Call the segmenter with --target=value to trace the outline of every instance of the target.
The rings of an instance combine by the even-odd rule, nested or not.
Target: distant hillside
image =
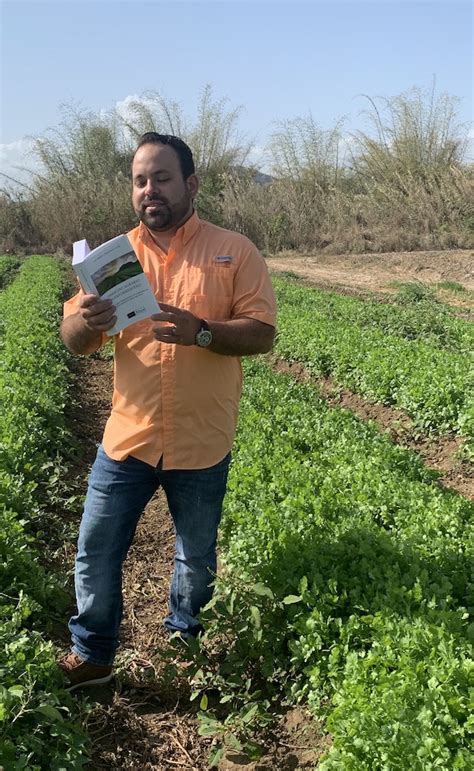
[[[274,177],[272,176],[259,171],[257,171],[253,177],[253,181],[258,184],[265,185],[269,184],[274,181]]]

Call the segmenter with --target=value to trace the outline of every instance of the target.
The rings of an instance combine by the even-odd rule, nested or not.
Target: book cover
[[[76,241],[73,245],[73,256],[72,265],[85,292],[95,294],[105,299],[111,299],[116,308],[117,321],[113,328],[107,331],[107,336],[113,336],[135,322],[145,319],[161,310],[130,241],[126,235],[120,235],[91,250],[86,240]]]

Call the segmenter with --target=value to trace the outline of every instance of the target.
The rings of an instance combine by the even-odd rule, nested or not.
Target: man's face
[[[193,210],[193,199],[197,193],[198,185],[197,179],[194,174],[184,181],[177,152],[170,145],[146,144],[137,150],[133,160],[132,169],[133,188],[132,193],[132,204],[139,219],[152,231],[166,231],[178,228],[191,214]]]

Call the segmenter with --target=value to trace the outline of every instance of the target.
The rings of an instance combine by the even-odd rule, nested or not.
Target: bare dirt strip
[[[322,253],[283,252],[268,258],[267,262],[270,270],[276,272],[291,271],[308,280],[316,286],[352,294],[374,292],[393,293],[397,291],[396,282],[420,282],[432,285],[447,281],[460,283],[467,290],[474,291],[474,250],[447,250],[446,251],[400,252],[373,254],[347,254],[333,255]],[[449,301],[459,305],[472,304],[469,299],[448,291]]]

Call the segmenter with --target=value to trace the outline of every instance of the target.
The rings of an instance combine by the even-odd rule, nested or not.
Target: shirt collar
[[[200,221],[196,211],[194,209],[191,216],[178,230],[176,235],[181,236],[183,245],[186,245],[188,241],[192,238],[199,228],[200,226]]]
[[[177,231],[173,239],[177,239],[184,245],[186,245],[200,227],[200,220],[195,210],[189,218]],[[150,234],[148,229],[143,222],[140,222],[139,229],[139,237],[141,241],[145,243],[150,240],[154,242]]]

